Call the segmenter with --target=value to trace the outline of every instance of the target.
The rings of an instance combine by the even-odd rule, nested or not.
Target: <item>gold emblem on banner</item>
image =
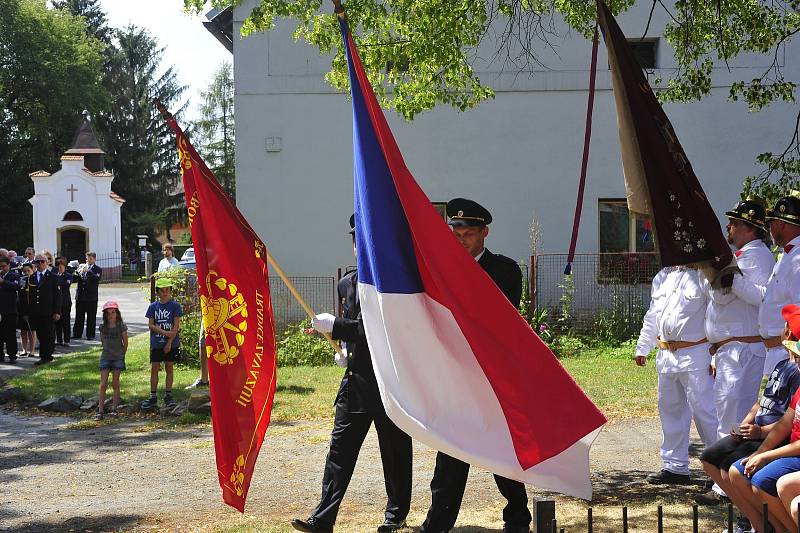
[[[256,240],[254,245],[254,249],[255,257],[258,258],[266,258],[266,248],[264,244],[260,240]]]
[[[223,277],[219,277],[216,271],[210,271],[206,277],[206,284],[209,297],[201,295],[201,306],[205,331],[207,339],[206,348],[208,359],[212,359],[221,365],[232,364],[234,359],[239,355],[240,347],[245,343],[245,333],[247,329],[247,304],[235,284],[229,282]]]
[[[237,495],[241,497],[243,494],[243,486],[245,474],[244,472],[245,468],[245,460],[243,455],[239,455],[234,464],[230,479],[231,482]]]

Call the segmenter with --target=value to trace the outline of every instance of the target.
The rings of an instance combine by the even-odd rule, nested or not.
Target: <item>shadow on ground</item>
[[[15,527],[14,532],[19,533],[39,533],[47,531],[62,531],[66,532],[73,531],[110,532],[123,531],[134,526],[143,519],[143,515],[125,514],[109,514],[107,515],[69,518],[65,520],[47,520],[37,519]]]

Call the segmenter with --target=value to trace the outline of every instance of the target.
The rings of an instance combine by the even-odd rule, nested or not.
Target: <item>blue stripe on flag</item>
[[[358,78],[353,66],[345,24],[341,22],[341,27],[347,56],[353,102],[354,171],[356,239],[359,282],[375,285],[379,292],[409,294],[423,292],[423,287],[417,264],[407,220],[401,204],[384,154],[378,141]]]

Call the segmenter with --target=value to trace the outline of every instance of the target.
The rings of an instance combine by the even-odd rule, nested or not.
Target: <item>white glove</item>
[[[335,318],[335,316],[329,313],[322,313],[315,316],[312,320],[311,324],[313,329],[321,333],[326,333],[330,334],[333,329]]]
[[[346,367],[348,363],[348,358],[349,356],[345,347],[341,348],[342,353],[341,356],[339,352],[335,352],[334,356],[336,365],[340,367]]]

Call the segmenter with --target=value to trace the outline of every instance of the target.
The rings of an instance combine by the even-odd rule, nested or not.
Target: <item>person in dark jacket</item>
[[[57,277],[53,272],[47,269],[48,264],[46,256],[39,254],[34,259],[36,270],[29,276],[25,290],[21,293],[24,299],[23,309],[31,326],[35,331],[40,343],[39,360],[34,365],[46,364],[53,360],[55,324],[60,318],[62,299]]]
[[[59,256],[55,261],[55,268],[54,272],[57,276],[62,298],[61,310],[60,314],[61,318],[56,324],[56,345],[70,346],[70,319],[72,304],[72,300],[70,290],[70,286],[75,280],[74,274],[68,270],[65,258]]]
[[[17,361],[18,346],[16,336],[16,332],[18,317],[18,293],[20,286],[20,273],[10,270],[10,258],[6,257],[0,257],[0,362],[5,362],[5,354],[7,354],[11,365]]]
[[[72,337],[78,339],[83,335],[84,323],[86,324],[86,339],[93,340],[95,336],[96,326],[96,318],[98,303],[98,288],[102,273],[102,268],[97,265],[95,252],[87,252],[85,266],[80,266],[77,272],[76,308],[76,315]]]
[[[343,276],[338,285],[338,293],[343,306],[343,317],[336,317],[326,313],[318,315],[312,322],[312,328],[321,333],[330,333],[334,339],[343,341],[347,357],[345,361],[337,357],[337,364],[346,365],[347,369],[336,397],[334,426],[324,470],[321,500],[309,519],[293,519],[291,525],[297,530],[309,533],[332,533],[339,508],[352,476],[359,452],[370,426],[374,421],[379,443],[387,497],[384,523],[377,527],[377,532],[390,532],[403,528],[410,508],[412,472],[412,440],[387,417],[380,396],[362,320],[357,288],[358,279],[356,270]],[[355,251],[354,217],[350,217],[350,226]]]
[[[476,202],[462,198],[455,198],[446,205],[448,222],[456,236],[464,247],[487,273],[514,306],[519,307],[522,291],[522,276],[520,268],[514,260],[491,252],[484,247],[492,217],[489,211]],[[432,502],[421,530],[426,533],[437,533],[450,531],[456,522],[466,486],[470,464],[438,451],[434,475],[431,482]],[[507,504],[503,511],[504,533],[525,533],[530,531],[531,515],[527,507],[528,499],[525,484],[494,474],[495,481],[501,494],[506,498]]]

